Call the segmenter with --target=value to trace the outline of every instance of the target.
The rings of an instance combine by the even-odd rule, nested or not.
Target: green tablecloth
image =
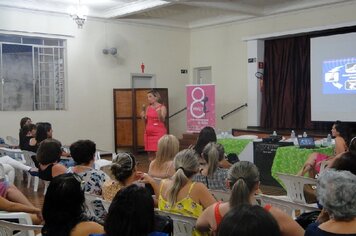
[[[279,147],[276,152],[273,163],[271,171],[272,176],[280,183],[282,183],[276,175],[277,172],[291,174],[295,175],[303,166],[309,155],[314,152],[322,153],[331,156],[333,153],[333,147],[323,147],[312,149],[301,149],[297,147],[293,146],[289,146],[287,147]]]
[[[225,150],[226,155],[227,154],[232,153],[236,153],[238,156],[242,151],[248,144],[249,143],[253,141],[249,139],[237,139],[227,138],[225,139],[218,139],[218,141],[217,142],[223,145]]]

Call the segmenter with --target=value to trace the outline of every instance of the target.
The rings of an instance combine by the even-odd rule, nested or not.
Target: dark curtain
[[[310,117],[310,57],[308,52],[310,51],[310,38],[306,36],[297,37],[274,40],[265,40],[265,68],[263,81],[264,81],[263,89],[261,115],[261,127],[266,128],[280,129],[291,128],[297,129],[302,128],[308,128],[311,126]]]
[[[307,129],[316,130],[330,130],[334,121],[326,122],[311,122],[311,115],[310,86],[310,38],[316,37],[347,33],[356,32],[356,26],[355,26],[313,32],[303,35],[265,41],[265,68],[263,81],[261,115],[261,127],[268,129],[299,129],[303,130]],[[349,124],[354,128],[356,123],[353,122]]]

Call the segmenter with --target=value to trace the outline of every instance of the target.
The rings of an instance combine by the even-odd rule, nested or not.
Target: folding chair
[[[173,221],[173,236],[188,236],[192,235],[195,228],[196,221],[197,219],[192,217],[186,216],[181,215],[167,212],[156,209],[155,208],[155,212],[163,216],[169,216]]]
[[[293,217],[295,217],[295,210],[299,210],[302,212],[319,210],[316,203],[310,204],[307,203],[304,196],[304,186],[308,184],[315,185],[317,183],[316,179],[309,178],[301,176],[292,175],[280,173],[277,173],[277,175],[282,181],[287,191],[287,195],[279,196],[275,196],[263,194],[259,194],[259,198],[261,201],[261,205],[263,206],[267,204],[271,204],[273,206],[280,208]]]
[[[34,230],[39,231],[40,231],[43,226],[41,225],[31,225],[15,223],[2,220],[0,220],[0,235],[3,236],[14,236],[12,235],[21,236],[35,236]],[[21,231],[14,234],[13,231]]]
[[[210,190],[209,188],[209,191],[217,201],[228,202],[230,198],[231,194],[231,192],[226,191],[214,190]]]
[[[11,229],[11,234],[8,235],[12,235],[12,231],[16,230],[20,230],[21,232],[14,234],[17,236],[35,236],[33,230],[39,230],[43,227],[41,226],[35,226],[35,228],[22,229],[18,228],[13,228],[9,227],[9,224],[14,224],[14,226],[23,225],[28,226],[32,226],[32,221],[30,216],[28,213],[20,212],[9,212],[1,211],[0,214],[0,231],[1,233],[1,229]],[[19,224],[3,221],[7,219],[17,219],[19,223],[17,223]],[[1,236],[4,235],[0,233]],[[3,231],[6,232],[6,230]],[[3,234],[6,235],[7,235],[7,234]]]
[[[107,166],[111,165],[112,163],[112,161],[106,160],[101,158],[100,153],[98,150],[95,154],[95,160],[94,165],[95,169],[99,170],[104,167]],[[112,156],[116,155],[113,152]]]

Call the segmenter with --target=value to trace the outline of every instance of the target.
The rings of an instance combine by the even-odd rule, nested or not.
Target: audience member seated
[[[193,148],[199,155],[200,158],[202,153],[202,152],[204,148],[209,142],[213,142],[216,143],[217,141],[217,139],[215,131],[212,127],[206,126],[200,132],[196,143],[194,147]],[[228,168],[232,165],[224,158],[219,162],[219,166],[223,168]]]
[[[89,140],[80,140],[73,143],[70,147],[70,152],[72,157],[76,164],[74,167],[70,167],[67,169],[67,173],[75,173],[79,175],[85,182],[85,192],[96,195],[101,196],[102,194],[102,187],[104,183],[109,178],[102,170],[97,170],[93,168],[95,159],[96,145],[93,141]]]
[[[154,205],[153,200],[151,196],[145,188],[140,187],[136,185],[131,185],[118,192],[114,198],[110,206],[108,214],[105,222],[104,227],[106,233],[105,236],[129,235],[142,236],[146,236],[150,233],[154,231]]]
[[[340,171],[349,171],[353,174],[356,175],[356,156],[351,152],[351,144],[350,147],[350,151],[340,154],[338,158],[335,160],[333,162],[329,167],[332,169]],[[328,213],[325,209],[322,209],[322,210],[318,217],[317,222],[320,224],[325,222],[329,220],[331,218],[330,217]],[[355,146],[352,147],[355,148]]]
[[[330,219],[319,225],[315,223],[310,224],[306,230],[305,234],[306,236],[351,235],[356,235],[356,176],[348,171],[342,171],[328,170],[321,173],[318,179],[317,192],[317,197],[320,203],[330,216]]]
[[[48,138],[52,138],[52,134],[53,132],[51,124],[47,122],[38,122],[36,125],[36,133],[35,137],[30,139],[30,146],[35,146],[36,148],[36,153],[39,146],[42,141]]]
[[[259,172],[257,167],[253,163],[246,161],[240,161],[231,166],[228,172],[228,184],[231,191],[231,196],[229,202],[223,203],[219,202],[207,208],[198,219],[196,225],[197,229],[204,232],[212,231],[216,231],[224,215],[225,215],[232,209],[242,204],[256,204],[255,194],[259,191]],[[300,236],[304,234],[304,230],[288,215],[279,209],[266,205],[265,210],[272,214],[272,215],[276,220],[279,226],[282,235],[287,236]]]
[[[24,196],[22,192],[21,192],[13,185],[4,180],[0,180],[0,210],[2,211],[15,212],[23,212],[31,214],[31,218],[33,223],[36,224],[40,224],[42,220],[41,210],[33,206],[33,204]]]
[[[168,179],[162,180],[160,185],[159,194],[158,206],[160,210],[198,218],[202,212],[216,201],[204,184],[198,183],[192,181],[193,176],[198,173],[199,169],[198,156],[194,150],[190,149],[186,149],[179,152],[174,159],[174,165],[176,172],[173,176],[172,180]]]
[[[220,224],[218,230],[217,236],[275,236],[280,236],[280,230],[278,224],[272,215],[262,207],[255,205],[246,204],[242,204],[232,209],[225,215]]]
[[[21,143],[20,141],[20,146],[19,146],[21,150],[31,151],[32,152],[36,152],[37,150],[37,145],[31,145],[31,139],[33,140],[36,134],[36,129],[37,129],[35,124],[27,124],[22,127],[21,131],[20,131],[23,137],[22,139],[23,139]]]
[[[57,176],[61,174],[66,173],[67,169],[66,167],[58,163],[60,159],[62,151],[61,150],[61,143],[54,139],[49,139],[51,138],[43,140],[39,146],[36,157],[39,164],[38,174],[39,178],[40,178],[47,181],[51,181],[53,177]]]
[[[314,178],[320,171],[320,167],[323,161],[331,160],[331,159],[340,154],[346,151],[348,151],[349,135],[349,130],[345,124],[339,121],[336,121],[333,125],[331,130],[333,138],[334,136],[335,140],[334,155],[330,157],[324,154],[320,153],[314,153],[310,154],[310,155],[302,168],[298,173],[297,175],[303,176],[308,173],[309,177]]]
[[[85,200],[84,191],[84,183],[78,175],[71,173],[66,173],[53,178],[53,179],[49,185],[44,200],[43,208],[42,212],[45,223],[42,232],[42,236],[87,236],[90,234],[104,233],[103,227],[99,224],[89,221],[87,217],[84,213],[85,206],[84,205]]]
[[[74,167],[70,167],[67,169],[67,173],[76,173],[82,178],[85,183],[85,187],[84,188],[85,192],[102,197],[102,187],[105,181],[110,178],[101,170],[97,170],[93,168],[94,164],[96,149],[96,144],[90,140],[80,140],[73,143],[70,147],[70,153],[76,164]],[[95,214],[93,220],[100,223],[103,222],[107,212],[106,212],[104,207],[100,201],[96,201],[93,206]]]
[[[175,172],[173,165],[173,160],[174,156],[178,153],[179,149],[179,142],[177,138],[173,135],[164,135],[159,139],[158,144],[158,149],[156,154],[156,158],[150,163],[148,173],[151,177],[161,178],[162,179],[166,178],[170,178]]]
[[[198,182],[204,183],[208,189],[214,190],[218,190],[227,191],[226,184],[227,173],[227,169],[220,168],[219,166],[220,154],[223,159],[224,153],[218,150],[222,148],[222,146],[213,142],[209,142],[205,147],[202,152],[201,157],[203,158],[199,158],[200,164],[200,173],[193,177],[193,181]]]
[[[27,117],[23,117],[20,121],[19,139],[19,147],[22,149],[21,147],[25,141],[25,136],[22,131],[22,129],[25,125],[32,124],[32,122],[31,118]]]
[[[14,159],[9,156],[5,155],[6,156],[0,156],[0,165],[1,163],[3,167],[6,175],[8,176],[10,183],[14,183],[15,173],[15,169],[23,170],[24,171],[28,172],[32,175],[38,175],[37,170],[38,172],[37,168],[33,168],[24,164],[21,162]]]
[[[132,184],[143,177],[143,173],[138,171],[136,167],[137,163],[133,154],[129,153],[118,153],[113,159],[110,169],[114,179],[105,182],[102,188],[102,194],[104,199],[110,201],[114,198],[116,194],[119,190]]]

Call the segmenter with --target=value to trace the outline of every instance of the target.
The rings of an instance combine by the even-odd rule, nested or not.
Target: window
[[[64,61],[65,45],[65,40],[61,39],[44,38],[36,37],[30,37],[11,35],[6,35],[0,34],[0,111],[8,111],[45,110],[61,110],[65,109],[65,91],[64,87],[65,77],[65,65]]]

